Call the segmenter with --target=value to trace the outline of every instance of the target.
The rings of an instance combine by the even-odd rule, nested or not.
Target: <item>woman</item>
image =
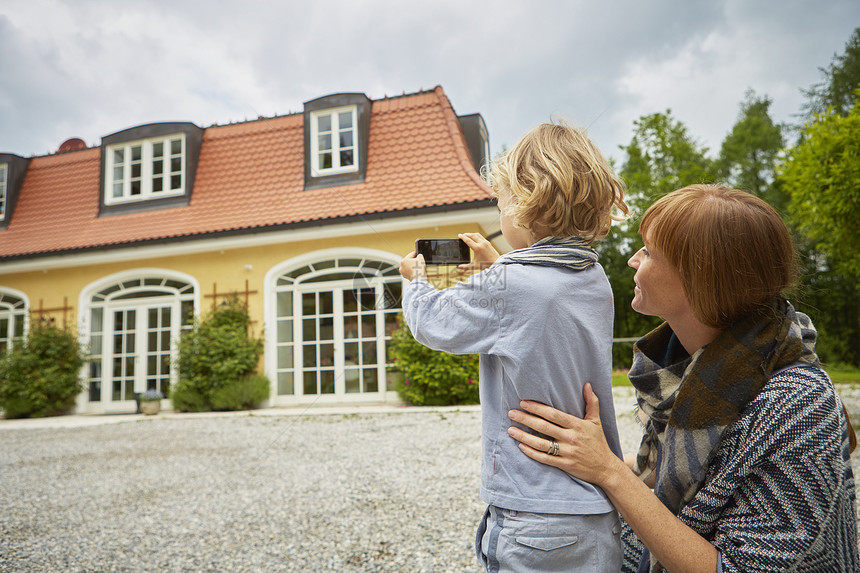
[[[637,391],[638,413],[644,424],[644,436],[636,460],[620,461],[606,446],[600,427],[597,398],[586,385],[587,414],[583,420],[535,402],[524,402],[508,416],[518,424],[508,430],[527,456],[602,487],[632,531],[625,538],[625,570],[630,571],[860,571],[855,516],[854,480],[849,457],[853,432],[828,376],[821,370],[814,348],[816,333],[808,318],[780,296],[795,278],[795,253],[785,224],[769,205],[748,193],[723,187],[696,185],[666,195],[645,212],[639,227],[645,246],[628,261],[636,271],[633,308],[640,313],[662,317],[665,323],[636,342],[630,379]]]

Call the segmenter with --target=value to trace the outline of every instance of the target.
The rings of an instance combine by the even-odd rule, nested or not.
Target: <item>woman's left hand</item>
[[[653,555],[657,558],[667,571],[704,572],[710,573],[716,570],[719,554],[712,544],[676,517],[645,483],[635,476],[625,463],[613,454],[606,443],[599,418],[598,401],[589,383],[582,389],[586,404],[586,416],[581,419],[540,403],[527,401],[520,402],[525,411],[511,410],[508,415],[512,420],[548,436],[559,443],[558,455],[549,455],[551,441],[513,427],[509,428],[509,434],[520,442],[520,449],[533,460],[562,469],[572,476],[601,487],[619,512]]]
[[[509,418],[555,440],[559,444],[557,456],[550,454],[553,448],[551,440],[531,434],[512,425],[508,430],[509,435],[518,441],[520,449],[529,457],[539,462],[556,467],[579,479],[599,486],[610,478],[619,465],[626,467],[610,449],[603,433],[599,415],[599,402],[589,383],[583,389],[586,406],[586,414],[584,420],[538,402],[524,401],[520,403],[523,410],[509,410]]]

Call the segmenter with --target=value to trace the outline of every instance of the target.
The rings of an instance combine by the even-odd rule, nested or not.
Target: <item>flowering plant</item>
[[[157,390],[153,389],[149,389],[140,395],[140,401],[145,402],[158,401],[164,398],[163,394]]]

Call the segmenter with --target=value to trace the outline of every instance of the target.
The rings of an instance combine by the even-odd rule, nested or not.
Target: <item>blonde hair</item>
[[[765,308],[793,284],[797,276],[797,256],[788,229],[777,212],[764,201],[746,192],[719,185],[693,185],[669,193],[653,204],[641,218],[639,233],[678,270],[686,296],[696,317],[704,324],[716,328],[725,329],[744,314]]]
[[[599,150],[588,138],[585,130],[561,123],[546,123],[538,126],[523,136],[515,146],[493,164],[490,174],[490,181],[500,198],[506,199],[508,195],[514,200],[505,205],[506,213],[513,217],[515,225],[531,230],[538,226],[545,228],[551,236],[566,237],[576,236],[591,242],[607,235],[612,222],[626,219],[630,214],[624,199],[624,185]],[[621,212],[620,216],[613,213],[614,208]]]

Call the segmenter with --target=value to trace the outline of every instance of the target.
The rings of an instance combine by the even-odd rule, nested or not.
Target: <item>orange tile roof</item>
[[[0,260],[127,245],[152,241],[191,238],[229,232],[248,232],[289,227],[311,222],[332,223],[360,215],[382,216],[397,212],[471,204],[489,199],[491,191],[474,170],[458,120],[441,86],[431,91],[372,102],[365,183],[304,191],[303,117],[302,113],[205,129],[190,205],[149,211],[98,217],[101,147],[32,158],[7,230],[0,230]]]

